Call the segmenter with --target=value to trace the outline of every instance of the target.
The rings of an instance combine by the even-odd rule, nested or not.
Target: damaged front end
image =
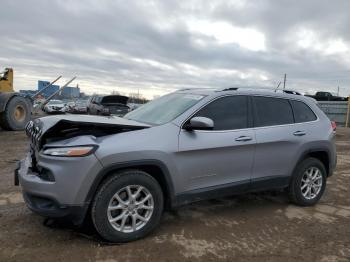
[[[125,132],[140,130],[151,126],[134,121],[116,117],[111,117],[76,115],[63,115],[61,116],[50,116],[37,119],[29,122],[26,128],[26,132],[31,141],[30,146],[30,150],[25,159],[20,160],[14,173],[15,185],[21,185],[25,202],[31,210],[43,216],[63,219],[67,219],[78,225],[83,222],[89,203],[86,199],[92,182],[97,173],[103,168],[100,162],[94,153],[98,147],[96,140],[100,137]]]
[[[50,147],[46,145],[54,144],[56,142],[80,136],[91,136],[81,140],[85,141],[78,146],[84,146],[91,145],[91,137],[95,138],[120,133],[138,130],[150,127],[149,125],[117,117],[88,116],[84,115],[66,115],[64,116],[51,116],[35,119],[29,122],[26,127],[26,133],[31,141],[29,149],[30,162],[30,169],[34,172],[42,173],[39,166],[37,164],[40,151],[46,152],[44,150]]]
[[[96,157],[94,153],[97,148],[95,141],[97,137],[105,136],[118,133],[134,131],[150,127],[148,125],[126,119],[115,117],[89,116],[79,115],[64,115],[62,116],[51,116],[45,117],[31,121],[26,125],[26,132],[31,141],[30,146],[30,150],[25,159],[20,160],[14,173],[15,185],[21,185],[25,202],[32,211],[46,217],[68,219],[78,226],[83,222],[89,203],[85,201],[89,189],[89,185],[81,188],[77,186],[86,183],[91,183],[91,179],[103,168],[101,164]],[[77,146],[72,140],[79,141]]]
[[[149,125],[138,122],[117,117],[86,116],[78,115],[70,116],[52,116],[36,119],[29,122],[26,127],[26,134],[31,140],[31,144],[36,150],[40,150],[46,144],[79,136],[90,135],[96,137],[106,136],[113,134],[138,130],[150,127]]]

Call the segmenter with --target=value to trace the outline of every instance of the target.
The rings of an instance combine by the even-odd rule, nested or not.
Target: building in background
[[[57,85],[53,85],[51,86],[44,91],[41,95],[45,97],[46,98],[48,97],[59,90],[59,86]],[[51,83],[48,81],[39,80],[38,83],[38,91],[42,90],[44,88]]]
[[[69,86],[62,89],[62,91],[60,93],[60,97],[64,99],[68,99],[79,98],[80,96],[80,89],[78,85],[76,86],[78,87],[69,87]]]
[[[55,97],[57,99],[66,99],[71,100],[69,99],[84,98],[88,98],[85,94],[80,92],[80,89],[78,85],[75,87],[69,87],[69,86],[62,89]],[[20,90],[19,93],[26,96],[32,96],[43,89],[51,83],[49,81],[39,80],[38,83],[37,90]],[[47,98],[56,92],[60,89],[60,85],[52,85],[43,91],[39,96],[43,98]]]

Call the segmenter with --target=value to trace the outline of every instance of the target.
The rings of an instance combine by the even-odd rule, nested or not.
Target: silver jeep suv
[[[29,122],[26,131],[31,140],[30,151],[25,159],[20,161],[15,173],[15,183],[21,185],[25,201],[30,209],[46,217],[67,218],[79,226],[87,216],[91,217],[97,231],[104,239],[114,242],[127,242],[141,238],[149,233],[159,224],[163,210],[203,199],[254,191],[276,189],[286,189],[293,203],[304,206],[317,204],[325,189],[327,177],[331,175],[336,165],[335,126],[319,108],[313,99],[300,95],[254,89],[231,88],[223,90],[203,89],[185,89],[161,97],[129,113],[122,118],[112,117],[72,115],[43,117]]]

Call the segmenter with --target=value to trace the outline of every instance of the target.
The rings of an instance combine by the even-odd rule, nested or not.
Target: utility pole
[[[349,123],[350,113],[350,95],[348,98],[348,105],[347,112],[346,116],[345,127],[349,127]]]
[[[285,89],[286,83],[286,72],[284,75],[284,82],[283,89]]]

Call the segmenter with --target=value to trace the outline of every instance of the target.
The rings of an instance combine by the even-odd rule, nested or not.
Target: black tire
[[[163,210],[164,201],[163,198],[163,193],[159,184],[154,178],[145,172],[138,170],[125,170],[110,177],[105,181],[104,181],[97,191],[92,204],[91,211],[91,215],[94,226],[101,237],[108,241],[116,243],[123,243],[133,241],[144,237],[157,227],[160,221]],[[108,206],[113,196],[120,190],[127,186],[131,186],[133,185],[139,185],[147,189],[152,196],[154,206],[153,211],[147,223],[141,228],[133,232],[128,232],[128,233],[119,231],[112,226],[108,219],[107,212]]]
[[[323,194],[325,190],[326,186],[327,175],[326,170],[322,162],[315,158],[310,158],[305,159],[299,163],[294,172],[288,189],[289,193],[289,197],[292,202],[297,205],[304,206],[310,206],[314,205],[319,201]],[[303,195],[302,190],[302,179],[306,171],[313,167],[316,168],[320,171],[322,178],[322,185],[320,190],[313,199],[308,199]]]
[[[27,99],[23,97],[19,96],[13,96],[8,102],[6,106],[5,111],[0,114],[0,125],[3,129],[7,130],[11,130],[15,131],[19,130],[23,130],[28,122],[31,118],[31,108],[30,101]],[[16,115],[16,111],[21,113]]]

